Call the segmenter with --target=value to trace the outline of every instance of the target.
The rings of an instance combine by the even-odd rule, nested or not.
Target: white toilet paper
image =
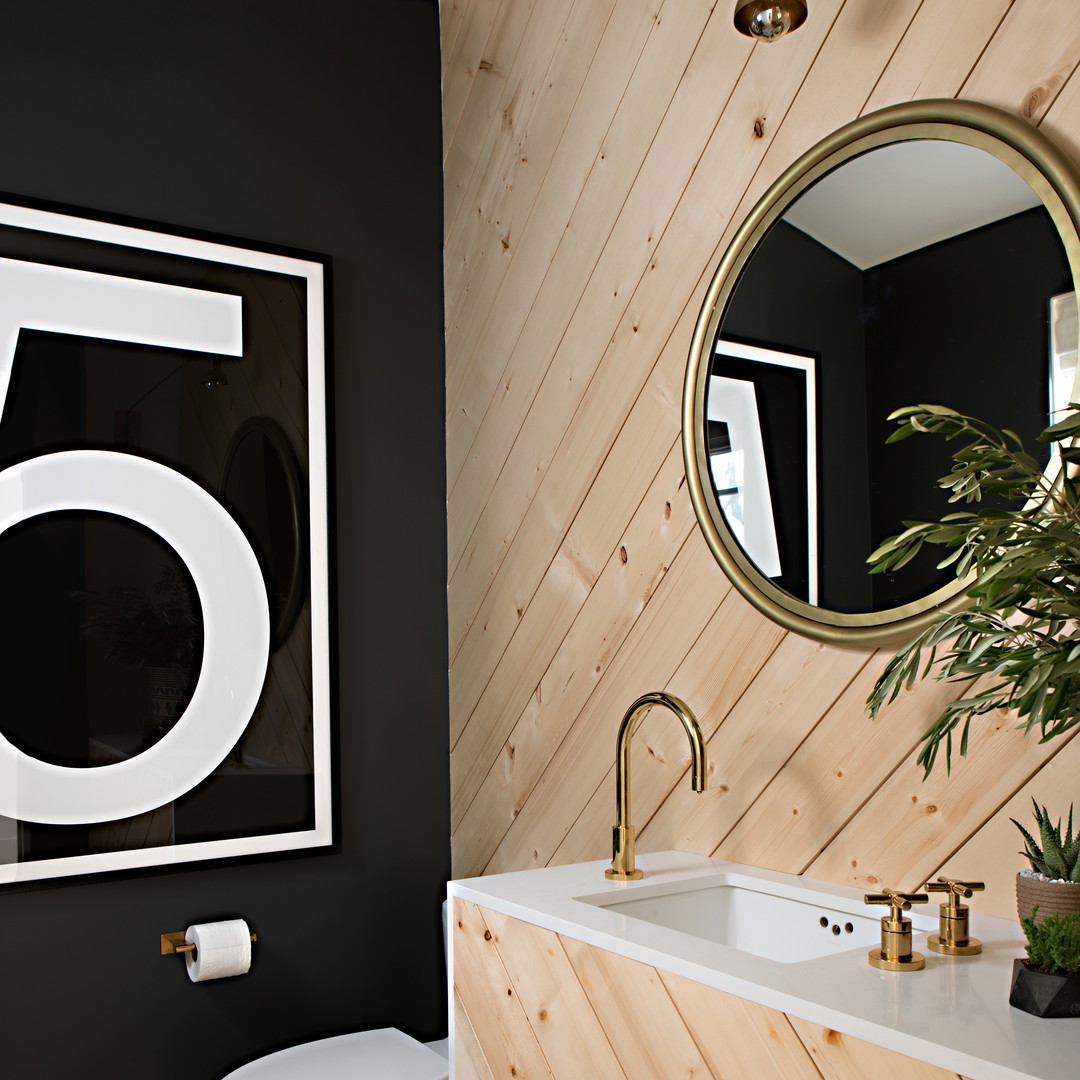
[[[250,969],[251,943],[249,927],[243,918],[188,926],[184,939],[196,946],[195,952],[186,954],[187,972],[191,981],[198,982],[244,974]]]

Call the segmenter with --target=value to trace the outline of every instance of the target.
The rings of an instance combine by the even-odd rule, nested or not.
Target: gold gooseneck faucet
[[[612,866],[604,872],[607,878],[617,880],[638,880],[644,875],[634,866],[635,829],[630,823],[630,744],[638,723],[645,713],[654,706],[661,705],[671,710],[684,726],[690,742],[692,759],[692,789],[699,793],[706,789],[706,755],[705,742],[698,721],[686,703],[673,695],[661,692],[652,692],[641,697],[632,704],[622,720],[617,738],[616,775],[617,801],[617,821],[613,831],[613,851]]]

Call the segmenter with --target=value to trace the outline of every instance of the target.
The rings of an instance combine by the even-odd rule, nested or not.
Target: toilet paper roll
[[[244,974],[249,970],[251,958],[251,943],[249,927],[243,918],[223,921],[190,925],[185,932],[185,940],[197,946],[194,952],[186,954],[187,973],[192,982],[198,982]]]

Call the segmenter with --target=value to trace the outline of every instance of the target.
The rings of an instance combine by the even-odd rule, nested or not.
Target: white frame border
[[[188,862],[283,852],[326,846],[332,843],[331,738],[330,704],[329,575],[327,480],[325,264],[318,260],[241,247],[228,241],[212,241],[58,212],[0,202],[0,224],[9,226],[289,275],[304,280],[307,322],[308,529],[311,611],[313,776],[314,784],[314,828],[306,830],[33,861],[0,864],[0,885],[102,872],[184,864]]]

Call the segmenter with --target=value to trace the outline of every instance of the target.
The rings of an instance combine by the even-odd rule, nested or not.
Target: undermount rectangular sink
[[[574,898],[630,919],[637,919],[778,962],[795,963],[857,948],[869,949],[880,943],[880,917],[837,897],[816,897],[813,886],[784,888],[783,893],[753,878],[727,873],[721,879],[641,886],[633,890],[632,898],[609,893]],[[936,919],[914,916],[914,930],[936,928]]]

